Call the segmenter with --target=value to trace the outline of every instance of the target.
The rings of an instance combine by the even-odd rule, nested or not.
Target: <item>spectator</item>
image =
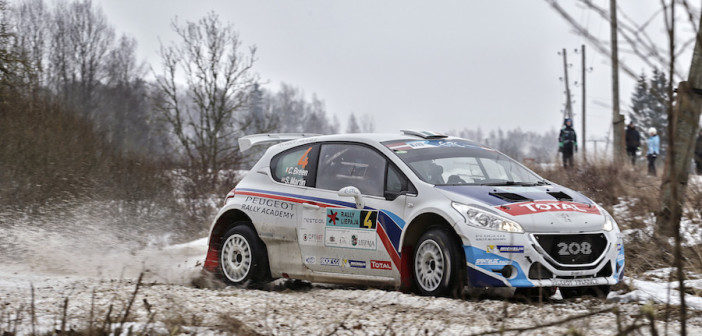
[[[648,142],[647,156],[649,164],[648,167],[648,171],[649,175],[656,176],[656,171],[655,162],[660,152],[660,141],[659,137],[655,128],[651,127],[648,131],[649,135]]]
[[[575,131],[572,126],[572,121],[569,117],[564,120],[564,126],[561,130],[559,136],[559,150],[562,154],[563,160],[563,164],[564,168],[573,167],[573,153],[577,151],[577,137]]]
[[[640,145],[640,135],[634,126],[633,122],[630,122],[626,130],[626,137],[625,135],[627,153],[631,161],[632,166],[635,166],[637,152]]]

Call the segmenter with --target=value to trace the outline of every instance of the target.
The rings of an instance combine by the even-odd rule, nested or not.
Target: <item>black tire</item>
[[[463,284],[463,279],[461,269],[465,270],[465,267],[461,267],[461,260],[460,251],[457,245],[450,237],[447,231],[441,229],[435,228],[429,230],[422,235],[417,243],[413,253],[412,272],[415,285],[418,292],[423,295],[432,296],[451,296],[458,297],[462,296]]]
[[[268,281],[270,272],[266,248],[264,244],[249,225],[245,225],[251,223],[237,223],[237,225],[231,229],[222,237],[219,254],[219,273],[224,281],[229,284],[246,286],[253,284],[257,284]]]

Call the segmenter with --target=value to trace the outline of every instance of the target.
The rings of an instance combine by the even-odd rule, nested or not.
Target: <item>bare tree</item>
[[[165,119],[190,165],[214,187],[217,182],[217,173],[222,169],[236,167],[238,157],[236,139],[244,125],[240,116],[248,107],[250,92],[259,79],[252,69],[255,61],[256,47],[249,47],[246,53],[242,53],[240,37],[231,24],[222,24],[215,12],[211,12],[197,22],[187,22],[180,24],[177,19],[172,22],[172,28],[178,35],[180,40],[160,49],[162,73],[156,75],[156,83],[158,94],[155,101],[157,109]],[[179,85],[178,81],[184,81],[184,86]]]
[[[101,81],[105,78],[104,59],[108,54],[115,39],[114,29],[108,24],[106,17],[101,9],[94,7],[91,0],[84,0],[68,3],[58,2],[53,12],[49,58],[51,68],[53,89],[64,97],[65,101],[80,109],[87,116],[91,116],[96,110],[96,106],[98,102],[97,89]]]
[[[7,5],[5,0],[0,0],[0,80],[6,78],[11,72],[9,64],[13,61],[12,59],[11,52],[8,47],[9,46],[12,35],[9,31],[8,26],[9,26],[6,20],[6,13]]]
[[[17,34],[12,48],[26,60],[32,74],[37,74],[28,80],[34,80],[36,85],[45,85],[47,73],[46,69],[47,57],[47,42],[50,34],[49,27],[51,16],[43,0],[25,0],[16,4],[12,11],[12,24]]]

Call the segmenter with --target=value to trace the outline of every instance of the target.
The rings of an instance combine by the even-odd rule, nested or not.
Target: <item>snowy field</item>
[[[495,298],[465,299],[432,298],[379,289],[336,286],[279,280],[264,289],[246,289],[222,286],[215,283],[203,288],[192,283],[204,283],[200,273],[206,250],[206,238],[195,239],[188,244],[170,245],[170,237],[124,230],[103,216],[77,215],[78,211],[42,220],[24,215],[0,215],[0,331],[22,335],[35,333],[51,333],[57,330],[121,330],[121,334],[153,334],[330,335],[498,335],[502,331],[507,335],[562,335],[575,332],[584,335],[615,335],[628,328],[637,329],[636,335],[675,335],[679,333],[677,282],[668,283],[671,268],[648,271],[642,278],[625,278],[629,289],[610,293],[606,300],[587,298],[565,301],[557,294],[545,303],[532,303]],[[689,335],[702,335],[702,297],[688,293],[686,300],[689,307],[687,329]],[[699,218],[685,218],[683,225],[686,245],[700,244]],[[689,293],[702,293],[702,276],[692,274],[686,284]],[[629,200],[622,200],[615,208],[615,217],[627,216]],[[642,234],[651,228],[625,231],[626,236]],[[651,328],[647,312],[655,312],[655,331]],[[668,323],[663,313],[667,304],[673,305]],[[137,244],[134,238],[138,234],[146,244]],[[651,227],[654,222],[642,217]],[[139,286],[137,279],[144,274]]]
[[[611,293],[606,301],[597,299],[559,300],[557,294],[552,301],[540,304],[493,299],[467,300],[424,297],[392,291],[340,287],[278,281],[265,290],[232,288],[202,289],[191,286],[192,280],[198,276],[206,249],[206,239],[202,238],[187,244],[149,248],[130,253],[112,252],[94,255],[76,255],[75,263],[62,251],[55,256],[48,250],[34,260],[36,267],[5,261],[0,267],[0,331],[15,331],[20,334],[61,330],[62,321],[66,321],[64,329],[85,330],[93,320],[100,329],[110,309],[113,330],[121,325],[125,335],[130,327],[133,333],[158,334],[229,334],[326,335],[432,334],[459,335],[498,334],[500,329],[527,328],[551,323],[555,326],[525,332],[520,335],[561,335],[573,329],[588,335],[615,335],[620,328],[646,323],[641,310],[652,304],[677,303],[675,284],[627,279],[634,290],[627,293]],[[702,298],[688,295],[688,303],[692,308],[688,329],[689,334],[702,334]],[[674,321],[667,323],[657,322],[658,333],[678,334],[679,323]],[[653,278],[666,279],[668,270],[659,270],[649,275]],[[134,297],[138,277],[143,271],[144,277]],[[702,282],[691,281],[690,286],[702,288]],[[650,326],[641,329],[644,335],[651,335]],[[124,312],[133,300],[129,315],[124,319]],[[47,264],[35,263],[45,257]],[[36,319],[32,324],[32,305]]]

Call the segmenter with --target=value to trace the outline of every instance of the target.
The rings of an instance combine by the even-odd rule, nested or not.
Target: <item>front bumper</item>
[[[616,232],[575,233],[571,234],[555,233],[524,233],[518,234],[481,230],[468,241],[464,240],[464,247],[468,279],[471,286],[476,287],[575,287],[617,284],[622,279],[625,261],[623,245]]]

